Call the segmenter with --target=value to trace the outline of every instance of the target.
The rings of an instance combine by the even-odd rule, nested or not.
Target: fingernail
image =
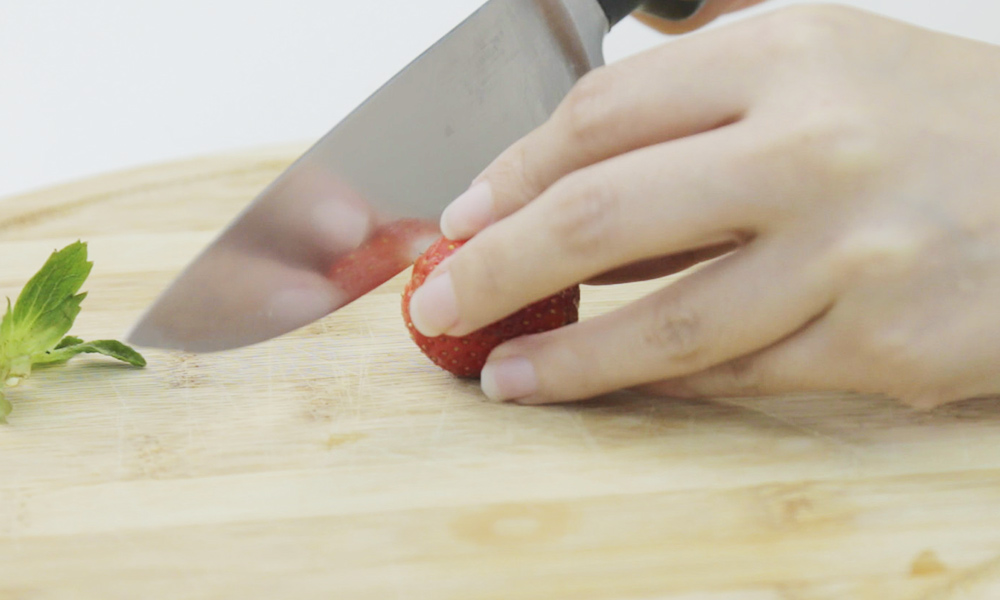
[[[528,359],[520,357],[515,357],[489,362],[484,366],[480,376],[481,387],[485,395],[491,400],[498,402],[511,401],[525,398],[536,393],[538,385],[537,378],[534,367]]]
[[[459,321],[458,306],[450,273],[445,272],[437,276],[429,279],[413,293],[410,303],[410,317],[415,328],[425,336],[434,337],[442,334],[453,328]]]
[[[495,213],[492,190],[490,184],[486,181],[482,181],[475,184],[446,207],[441,216],[440,227],[445,237],[456,240],[468,239],[492,223],[495,218]]]

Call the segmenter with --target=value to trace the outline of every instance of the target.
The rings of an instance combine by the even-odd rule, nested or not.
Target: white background
[[[0,197],[121,168],[274,143],[314,141],[394,73],[479,6],[479,0],[0,0]],[[857,0],[846,3],[940,30],[1000,44],[1000,4],[993,0]],[[664,37],[628,19],[607,38],[605,50],[608,63],[663,41]],[[774,0],[745,14],[749,15],[795,3],[791,0]],[[712,26],[735,20],[732,16]]]

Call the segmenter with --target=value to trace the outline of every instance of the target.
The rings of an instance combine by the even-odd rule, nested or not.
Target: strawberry
[[[440,235],[436,223],[417,219],[403,219],[377,227],[363,244],[341,257],[330,268],[327,275],[349,298],[354,299],[370,291],[386,281],[387,277],[405,270],[423,250]]]
[[[490,352],[497,346],[506,341],[523,335],[538,333],[555,329],[577,321],[580,296],[580,286],[573,286],[528,306],[492,324],[464,336],[458,337],[443,335],[431,338],[423,335],[414,328],[409,312],[409,305],[413,292],[423,284],[427,277],[441,261],[453,253],[465,243],[441,238],[430,246],[415,262],[410,280],[403,291],[402,310],[406,325],[411,337],[423,353],[440,367],[459,377],[478,377]]]

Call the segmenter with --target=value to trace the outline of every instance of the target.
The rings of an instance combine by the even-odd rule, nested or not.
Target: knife
[[[381,87],[266,187],[180,274],[142,315],[125,337],[133,345],[193,352],[214,352],[242,347],[278,337],[331,314],[402,272],[440,234],[437,225],[442,210],[505,148],[544,122],[578,79],[603,63],[602,40],[611,27],[640,6],[648,13],[675,20],[691,17],[705,0],[490,0]]]

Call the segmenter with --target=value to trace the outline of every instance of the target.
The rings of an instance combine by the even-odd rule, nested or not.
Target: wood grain
[[[410,342],[398,313],[403,275],[340,312],[277,340],[213,356],[148,351],[149,367],[139,371],[90,356],[40,372],[7,393],[15,411],[0,432],[0,598],[5,600],[179,598],[272,598],[612,600],[1000,599],[1000,404],[994,401],[967,402],[920,414],[884,398],[832,395],[688,401],[621,394],[572,406],[529,408],[485,403],[474,383],[455,380],[429,363]],[[119,336],[190,257],[302,149],[285,147],[132,170],[0,201],[0,294],[13,295],[52,250],[78,238],[89,242],[95,266],[76,331],[85,338]],[[663,284],[659,282],[584,289],[583,318],[610,310]]]

